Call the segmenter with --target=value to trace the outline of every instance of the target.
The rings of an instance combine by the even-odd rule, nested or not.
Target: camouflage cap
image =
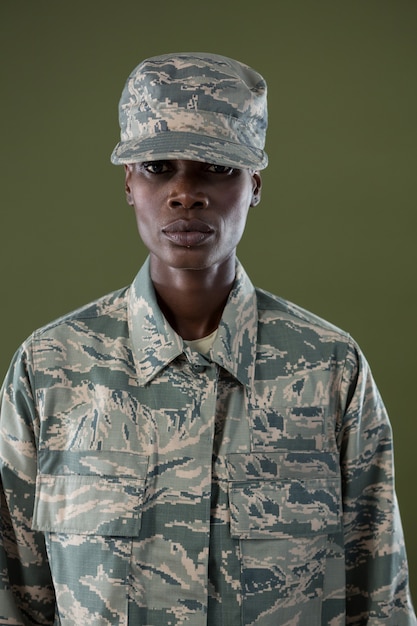
[[[230,58],[219,55],[206,53],[175,53],[157,56],[144,60],[130,74],[123,90],[119,105],[119,119],[121,130],[121,140],[115,147],[111,156],[112,163],[121,164],[153,160],[182,159],[202,161],[241,168],[264,169],[269,161],[264,149],[267,124],[266,83],[262,76],[248,66]]]

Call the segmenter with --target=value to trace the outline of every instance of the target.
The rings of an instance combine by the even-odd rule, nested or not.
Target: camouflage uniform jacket
[[[206,357],[186,346],[164,318],[156,302],[146,263],[131,286],[105,297],[35,332],[17,353],[3,388],[0,455],[2,483],[0,578],[0,624],[196,626],[341,626],[345,624],[407,626],[416,624],[409,597],[405,551],[393,484],[391,428],[363,354],[346,333],[276,296],[254,289],[240,265],[212,350]]]

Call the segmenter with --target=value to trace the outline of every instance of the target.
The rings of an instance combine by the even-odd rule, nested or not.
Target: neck
[[[187,340],[199,339],[212,333],[218,326],[228,297],[235,279],[235,258],[232,263],[228,262],[226,266],[212,267],[202,270],[188,270],[172,268],[165,268],[164,273],[157,272],[151,263],[151,275],[160,308],[171,325],[178,334]]]

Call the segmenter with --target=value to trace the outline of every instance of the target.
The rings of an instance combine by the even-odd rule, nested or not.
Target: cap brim
[[[180,159],[200,161],[244,169],[264,169],[268,163],[267,154],[262,150],[226,141],[220,141],[211,137],[187,132],[170,132],[159,132],[150,137],[118,143],[114,149],[110,160],[115,165],[156,160],[167,160]]]

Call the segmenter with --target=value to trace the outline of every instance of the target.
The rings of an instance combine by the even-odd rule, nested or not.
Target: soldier
[[[235,254],[249,210],[261,200],[261,170],[267,166],[264,144],[267,121],[265,80],[256,71],[234,60],[213,54],[183,53],[149,58],[137,66],[128,78],[120,103],[121,140],[112,153],[112,163],[124,165],[127,202],[134,207],[139,231],[150,255],[130,286],[106,296],[34,332],[16,353],[2,389],[0,461],[2,486],[1,533],[0,623],[25,625],[270,626],[368,625],[417,626],[409,594],[406,554],[394,488],[391,429],[386,412],[362,351],[347,333],[282,298],[253,287]]]

